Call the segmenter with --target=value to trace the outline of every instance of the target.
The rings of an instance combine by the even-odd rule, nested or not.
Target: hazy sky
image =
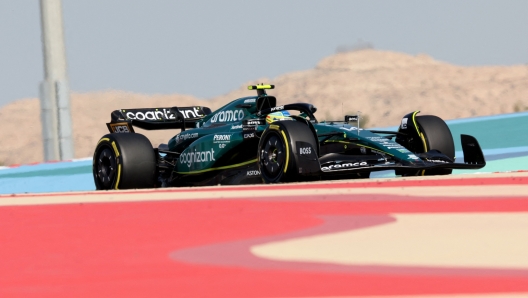
[[[117,89],[145,93],[174,93],[189,94],[206,98],[225,93],[240,86],[247,81],[264,77],[272,78],[288,72],[313,68],[321,59],[334,53],[340,45],[355,45],[360,40],[373,44],[374,48],[414,54],[425,53],[436,59],[460,65],[508,65],[528,63],[528,0],[516,1],[428,1],[420,0],[381,1],[288,0],[266,1],[233,0],[215,1],[135,0],[63,0],[63,7],[69,78],[72,91],[81,92],[111,89]],[[0,0],[0,106],[18,98],[38,96],[38,85],[43,79],[43,70],[39,0]]]

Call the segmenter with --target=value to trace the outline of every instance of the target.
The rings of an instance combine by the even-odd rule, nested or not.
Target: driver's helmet
[[[267,115],[266,120],[267,123],[269,124],[276,121],[291,120],[292,120],[290,113],[287,111],[277,111],[279,112],[274,112]]]

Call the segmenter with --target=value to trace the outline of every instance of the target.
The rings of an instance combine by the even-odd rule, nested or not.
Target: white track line
[[[416,198],[421,197],[469,197],[473,198],[494,197],[528,197],[528,185],[481,185],[477,186],[424,186],[390,187],[377,188],[373,187],[363,188],[356,187],[348,188],[284,189],[279,190],[271,189],[253,190],[255,189],[224,190],[220,188],[216,191],[180,191],[155,190],[148,192],[122,191],[116,192],[108,191],[85,193],[70,193],[24,196],[0,196],[0,206],[13,206],[59,204],[92,203],[129,202],[181,200],[226,199],[265,198],[298,197],[334,195],[350,195],[373,194],[407,196]]]
[[[528,197],[528,185],[489,185],[467,186],[430,186],[376,187],[377,183],[396,181],[437,180],[483,178],[526,177],[528,172],[490,174],[422,177],[386,178],[329,181],[319,182],[283,184],[278,185],[283,188],[286,184],[293,189],[275,189],[277,185],[257,185],[228,187],[219,186],[205,187],[168,188],[160,189],[138,190],[102,191],[38,194],[0,195],[0,206],[14,206],[60,204],[128,202],[208,199],[229,199],[262,198],[266,197],[277,198],[288,196],[296,196],[300,197],[312,195],[348,195],[369,194],[392,195],[419,197],[454,197],[458,196],[465,197],[502,197],[506,196],[519,197]],[[329,188],[327,185],[349,183],[352,188]],[[354,184],[367,182],[372,185],[366,187],[354,187]],[[302,189],[303,185],[317,186],[321,184],[321,188],[314,188]]]

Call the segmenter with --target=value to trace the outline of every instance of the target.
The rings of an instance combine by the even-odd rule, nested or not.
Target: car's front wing
[[[414,161],[385,161],[387,162],[379,161],[373,163],[367,160],[347,161],[337,161],[328,163],[321,165],[321,172],[323,176],[342,175],[348,173],[354,173],[378,171],[391,170],[400,170],[404,172],[417,171],[435,169],[478,169],[483,168],[486,164],[484,156],[478,142],[474,137],[467,135],[461,135],[461,140],[464,157],[464,163],[451,162],[446,158],[431,158],[427,153],[420,155],[424,158]]]

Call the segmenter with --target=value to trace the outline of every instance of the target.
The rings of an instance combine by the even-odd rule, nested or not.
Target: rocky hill
[[[373,50],[363,50],[336,54],[321,60],[314,69],[285,74],[276,78],[261,78],[242,85],[238,90],[207,100],[184,95],[146,95],[115,91],[97,92],[71,95],[71,102],[76,157],[90,157],[97,141],[107,131],[104,123],[109,121],[111,111],[118,108],[201,105],[217,108],[235,98],[254,94],[246,89],[247,85],[261,82],[275,84],[277,89],[267,92],[277,97],[279,104],[291,102],[309,102],[318,107],[318,119],[342,119],[344,114],[360,111],[368,118],[367,127],[396,126],[404,114],[416,110],[421,110],[423,114],[433,114],[445,119],[452,119],[514,112],[528,109],[528,65],[463,67],[435,60],[427,55],[413,56],[401,53]],[[22,99],[14,102],[0,109],[0,117],[3,128],[0,132],[0,162],[8,164],[38,162],[43,160],[39,99]],[[175,132],[168,131],[146,132],[154,145],[168,140]]]

